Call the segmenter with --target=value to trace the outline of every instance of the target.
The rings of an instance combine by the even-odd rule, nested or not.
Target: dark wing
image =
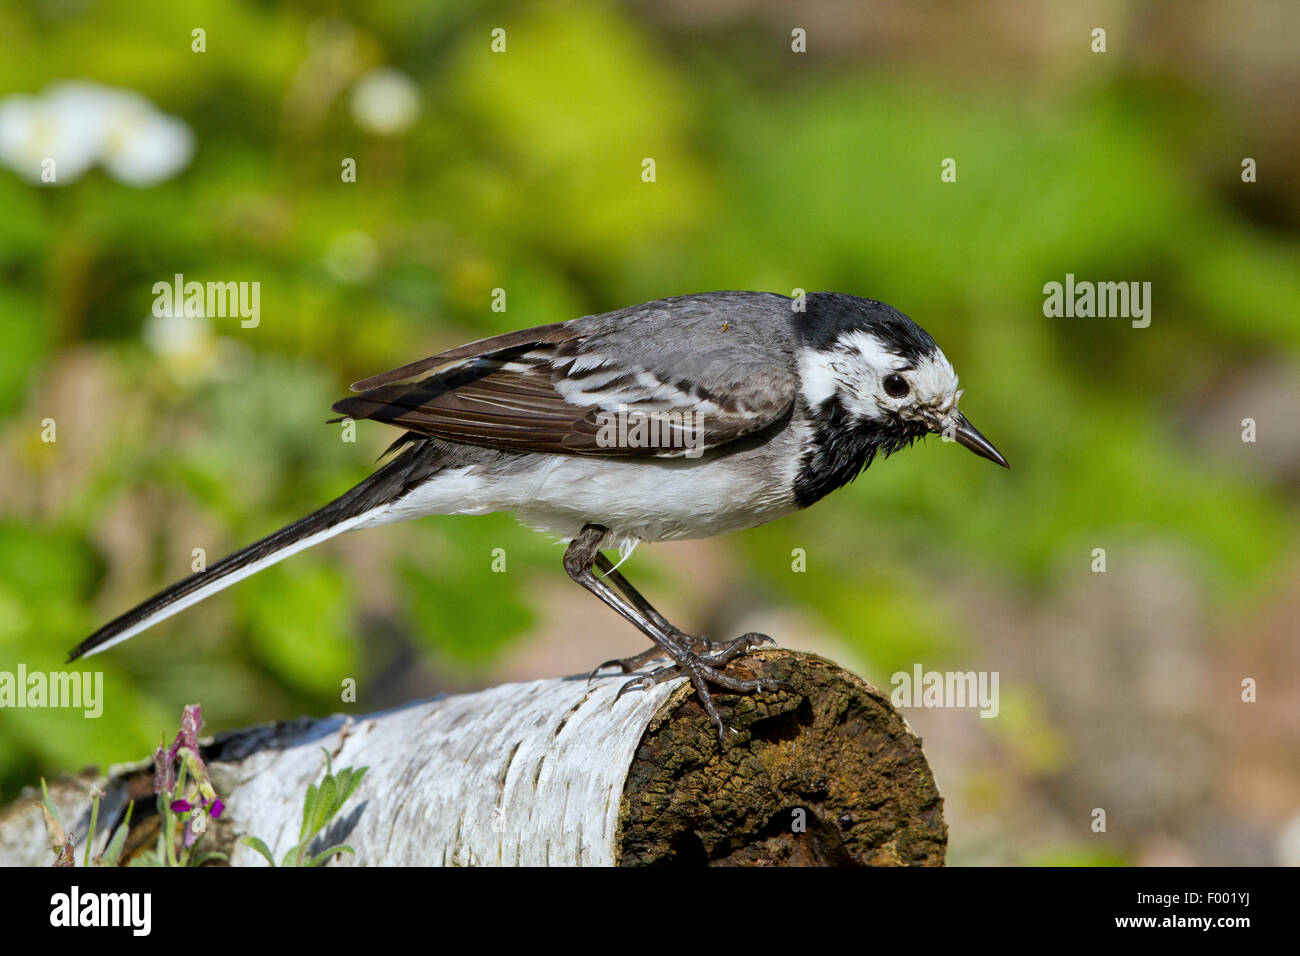
[[[665,330],[673,346],[665,351],[649,328],[612,324],[606,315],[495,336],[354,384],[361,394],[338,401],[333,409],[349,417],[377,420],[450,441],[509,449],[571,454],[676,456],[698,453],[761,429],[787,414],[795,399],[797,380],[789,351],[755,333],[730,335],[722,331],[725,320],[693,321]]]

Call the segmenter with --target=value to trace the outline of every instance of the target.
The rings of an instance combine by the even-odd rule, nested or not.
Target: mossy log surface
[[[774,678],[790,683],[795,691],[732,698],[726,715],[734,732],[725,751],[719,748],[713,730],[689,686],[681,686],[652,719],[629,770],[620,815],[618,859],[621,865],[942,865],[947,842],[941,799],[917,738],[881,692],[845,670],[815,655],[764,649],[730,665],[737,676]]]

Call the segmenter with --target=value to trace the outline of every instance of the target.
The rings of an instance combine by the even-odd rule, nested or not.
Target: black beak
[[[977,455],[1009,469],[1009,464],[999,451],[967,420],[963,414],[958,413],[955,420],[955,430],[953,434],[956,440]]]

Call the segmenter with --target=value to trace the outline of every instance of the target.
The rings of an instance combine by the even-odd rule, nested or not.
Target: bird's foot
[[[669,654],[656,644],[645,651],[633,656],[620,659],[613,659],[603,662],[593,669],[588,678],[589,682],[593,679],[603,670],[610,667],[618,667],[622,673],[633,673],[655,660],[669,659]]]
[[[766,643],[776,644],[775,639],[765,634],[750,632],[732,640],[716,644],[706,636],[695,637],[678,631],[673,634],[681,646],[700,656],[703,662],[714,667],[721,667],[752,649]],[[629,657],[601,662],[589,675],[589,682],[606,668],[616,667],[624,674],[634,673],[653,661],[671,659],[670,653],[657,645],[653,645],[645,651]]]
[[[693,636],[675,629],[670,633],[678,646],[706,657],[706,662],[716,666],[721,666],[753,647],[764,642],[776,643],[773,638],[756,633],[751,633],[716,646],[707,636]],[[589,681],[606,668],[616,667],[624,674],[634,673],[654,661],[672,659],[670,652],[657,645],[653,645],[645,651],[629,657],[602,662],[589,675]]]
[[[703,648],[698,641],[692,649],[701,656],[701,660],[710,666],[721,667],[752,649],[765,644],[776,644],[776,640],[768,635],[756,632],[750,632],[729,641],[714,645],[706,638],[702,638]]]
[[[694,648],[671,655],[660,651],[658,656],[672,656],[674,663],[634,678],[623,685],[616,695],[616,700],[629,691],[649,689],[657,685],[682,676],[688,677],[694,686],[702,706],[717,729],[720,743],[725,745],[727,728],[709,690],[710,684],[734,693],[749,694],[773,690],[794,690],[787,682],[769,678],[742,679],[725,674],[720,668],[754,647],[768,642],[775,643],[769,636],[753,632],[716,646],[706,641],[707,650],[702,653]]]

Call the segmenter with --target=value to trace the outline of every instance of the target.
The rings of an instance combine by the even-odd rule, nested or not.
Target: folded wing
[[[678,362],[648,341],[638,350],[635,335],[613,334],[609,326],[578,320],[482,340],[357,383],[361,394],[338,401],[333,407],[343,415],[380,421],[446,440],[509,449],[573,454],[678,456],[715,447],[757,431],[787,415],[797,393],[793,365],[780,351],[733,336],[687,337],[690,353],[683,356],[681,337],[675,342]]]

